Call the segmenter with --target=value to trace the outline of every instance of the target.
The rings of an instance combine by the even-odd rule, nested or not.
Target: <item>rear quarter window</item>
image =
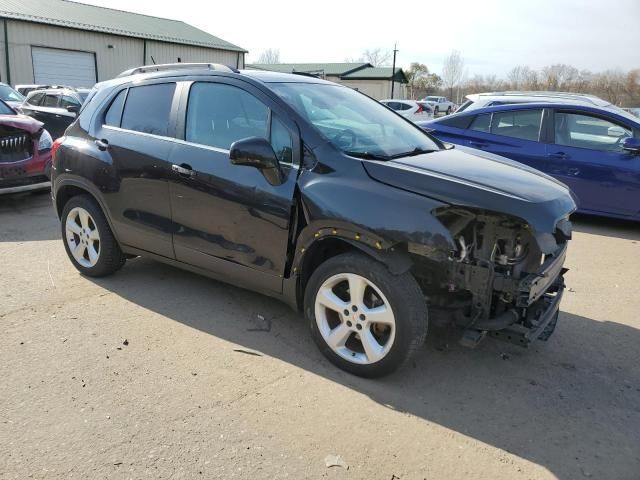
[[[139,132],[163,136],[168,136],[170,120],[171,108],[176,85],[172,83],[148,85],[130,88],[126,100],[122,117],[121,128]]]

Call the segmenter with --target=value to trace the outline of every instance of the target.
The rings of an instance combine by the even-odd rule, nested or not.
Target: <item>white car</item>
[[[434,117],[432,108],[425,102],[412,100],[407,100],[387,99],[385,100],[381,100],[380,102],[404,117],[414,122],[428,120]]]
[[[456,106],[447,97],[439,96],[427,96],[422,100],[429,104],[433,108],[435,117],[436,116],[441,113],[448,115],[456,111]]]
[[[595,106],[620,113],[620,108],[601,98],[591,95],[575,93],[540,91],[507,91],[505,92],[497,92],[470,94],[466,96],[466,102],[457,110],[458,112],[498,105],[535,102],[538,103],[563,103],[592,106]]]

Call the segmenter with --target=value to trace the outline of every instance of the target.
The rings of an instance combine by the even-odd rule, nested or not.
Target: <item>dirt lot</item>
[[[375,381],[356,378],[335,369],[315,350],[301,317],[276,301],[144,259],[132,260],[112,278],[95,280],[79,276],[63,251],[58,224],[46,193],[0,199],[0,478],[203,478],[524,479],[557,478],[640,479],[640,319],[639,315],[640,225],[579,218],[568,261],[568,290],[558,328],[551,340],[526,351],[487,339],[476,351],[454,345],[442,352],[432,337],[413,362],[391,377]],[[339,455],[346,466],[326,467],[326,455]]]

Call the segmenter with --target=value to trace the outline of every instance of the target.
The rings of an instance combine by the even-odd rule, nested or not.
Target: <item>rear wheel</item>
[[[349,372],[363,377],[379,377],[392,372],[411,356],[418,347],[424,343],[427,331],[427,310],[424,297],[414,278],[408,273],[397,276],[393,275],[381,264],[362,254],[347,253],[332,258],[321,265],[311,276],[305,294],[305,313],[310,325],[314,340],[322,352],[332,363]]]
[[[437,116],[439,113],[439,107],[436,106],[434,110],[434,116]]]
[[[93,198],[85,195],[79,195],[71,198],[64,207],[61,218],[62,234],[66,251],[72,263],[83,274],[94,277],[106,276],[118,270],[125,263],[125,259],[102,211]]]
[[[452,108],[450,107],[448,107],[446,113],[446,115],[450,115],[452,110]]]

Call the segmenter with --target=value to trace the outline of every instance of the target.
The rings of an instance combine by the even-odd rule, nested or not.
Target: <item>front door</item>
[[[604,213],[622,216],[635,216],[640,210],[640,158],[623,150],[622,145],[624,139],[632,136],[631,128],[618,122],[612,121],[602,116],[596,116],[583,111],[557,110],[554,119],[554,142],[548,145],[549,173],[568,185],[578,197],[578,206],[581,210],[596,213]]]
[[[241,81],[229,79],[223,82],[197,82],[184,85],[184,125],[178,129],[177,136],[183,139],[172,152],[170,159],[176,169],[171,184],[171,202],[175,226],[174,247],[177,259],[219,273],[229,282],[239,281],[257,289],[280,292],[287,255],[292,203],[300,156],[300,142],[297,127],[287,116],[279,114],[277,105],[261,91]],[[284,182],[278,185],[271,185],[260,170],[252,167],[232,165],[228,156],[231,143],[247,137],[262,137],[270,140],[284,173]]]

